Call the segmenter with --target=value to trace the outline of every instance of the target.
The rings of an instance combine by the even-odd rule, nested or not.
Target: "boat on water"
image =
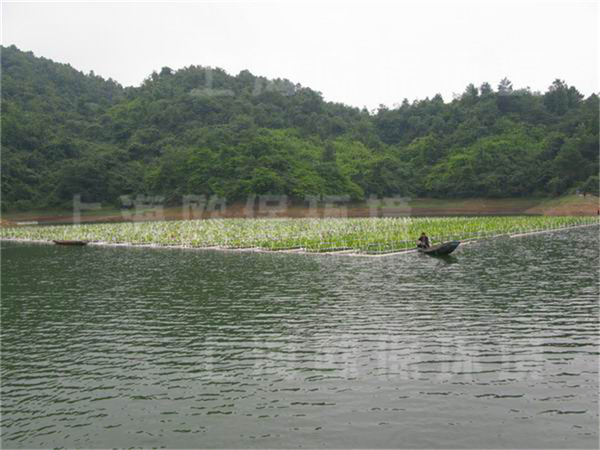
[[[424,253],[431,256],[439,256],[448,255],[454,251],[460,244],[460,241],[450,241],[442,244],[427,248],[418,248],[418,252]]]
[[[62,245],[79,246],[83,246],[88,244],[88,241],[76,240],[53,240],[54,243],[58,245]]]

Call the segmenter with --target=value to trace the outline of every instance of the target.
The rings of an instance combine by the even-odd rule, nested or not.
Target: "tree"
[[[544,103],[547,109],[551,112],[558,115],[563,115],[570,109],[575,107],[579,103],[583,96],[574,88],[569,86],[563,81],[557,78],[548,89],[548,90],[544,96]]]
[[[493,94],[493,90],[490,84],[486,82],[482,83],[479,89],[480,92],[482,97],[485,96],[489,96],[487,95]]]
[[[461,100],[465,103],[469,105],[476,103],[479,95],[479,90],[471,82],[466,88],[464,92],[461,97]]]
[[[514,87],[507,78],[501,80],[495,93],[489,83],[469,84],[460,97],[446,103],[440,95],[401,104],[392,108],[381,107],[375,112],[325,101],[319,92],[284,79],[269,80],[244,70],[234,77],[222,70],[193,65],[176,71],[166,67],[150,75],[140,87],[123,88],[113,81],[12,48],[2,48],[2,209],[29,208],[71,204],[73,194],[80,193],[89,201],[117,203],[120,195],[162,195],[175,204],[186,194],[227,196],[228,201],[243,200],[250,194],[285,194],[295,201],[303,201],[306,195],[348,195],[357,200],[367,195],[474,196],[510,196],[563,193],[583,186],[592,187],[599,170],[599,127],[597,94],[584,99],[576,89],[557,79],[544,94]]]

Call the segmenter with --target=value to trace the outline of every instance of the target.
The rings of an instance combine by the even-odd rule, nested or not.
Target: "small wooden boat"
[[[459,245],[461,241],[451,241],[439,245],[428,248],[418,248],[418,251],[427,254],[431,256],[439,256],[448,255],[454,251]]]
[[[76,240],[53,240],[54,243],[58,245],[82,246],[87,245],[88,241]]]

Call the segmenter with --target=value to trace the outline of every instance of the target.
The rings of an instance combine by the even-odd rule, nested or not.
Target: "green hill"
[[[74,194],[81,194],[84,200],[118,205],[120,195],[161,195],[171,204],[177,204],[185,194],[220,195],[231,201],[243,200],[250,194],[284,194],[300,202],[308,195],[338,194],[360,200],[371,194],[449,197],[515,197],[533,195],[558,195],[577,188],[598,193],[598,96],[583,98],[576,89],[557,79],[545,94],[514,88],[505,78],[495,90],[488,83],[478,87],[471,85],[457,98],[446,104],[440,96],[410,103],[406,100],[397,108],[372,112],[324,101],[320,93],[286,80],[271,80],[243,71],[234,77],[219,69],[191,66],[175,72],[166,67],[150,75],[139,88],[124,88],[117,83],[22,51],[13,46],[1,48],[2,78],[2,209],[7,210],[70,206]]]

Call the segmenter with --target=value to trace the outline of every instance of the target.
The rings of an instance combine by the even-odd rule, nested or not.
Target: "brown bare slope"
[[[379,211],[379,216],[441,216],[466,215],[597,215],[600,208],[598,196],[571,195],[554,199],[525,198],[515,199],[464,199],[454,200],[432,199],[415,199],[410,201],[405,208],[384,208]],[[74,219],[70,211],[33,211],[3,215],[1,226],[9,226],[22,222],[55,223],[72,223]],[[101,222],[120,222],[130,220],[129,213],[125,214],[114,208],[106,209],[82,215],[81,221],[86,223]],[[332,216],[369,217],[370,213],[369,207],[364,203],[355,203],[328,212]],[[187,217],[181,207],[168,207],[163,210],[161,215],[155,215],[150,212],[133,220],[181,220]],[[234,218],[247,218],[244,204],[227,205],[226,212],[219,217]],[[278,217],[308,217],[310,212],[306,207],[291,205],[285,212],[277,214]],[[262,213],[256,209],[253,217],[267,217],[268,213]],[[322,218],[326,213],[321,206],[316,215]],[[205,214],[201,218],[210,218],[210,214]]]

